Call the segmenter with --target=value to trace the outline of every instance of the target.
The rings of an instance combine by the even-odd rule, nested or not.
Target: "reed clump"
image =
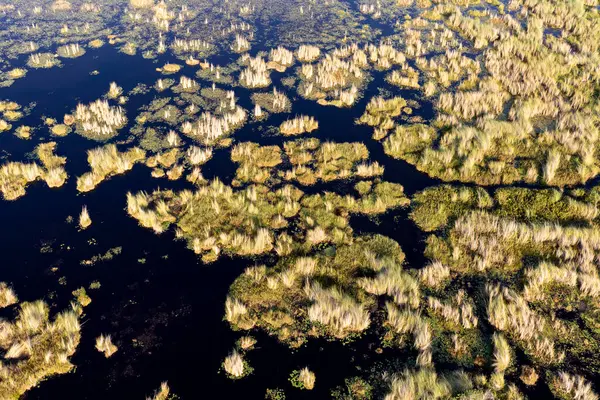
[[[368,159],[369,152],[363,143],[338,143],[328,142],[322,143],[315,138],[297,140],[284,143],[285,153],[293,168],[281,172],[281,176],[288,181],[296,181],[304,185],[312,185],[321,180],[325,182],[341,179],[350,179],[356,177],[371,177],[383,174],[383,168],[376,163],[366,165],[363,161]]]
[[[355,123],[375,127],[375,132],[373,136],[376,140],[380,140],[387,136],[389,131],[396,126],[395,119],[399,117],[403,114],[410,114],[411,112],[406,100],[399,96],[388,99],[386,99],[380,96],[376,96],[370,100],[366,108],[365,112]]]
[[[91,225],[92,221],[86,206],[83,206],[79,218],[79,225],[81,229],[85,229],[89,227]]]
[[[584,377],[577,375],[568,373],[564,371],[561,371],[557,374],[552,376],[549,385],[554,395],[560,398],[568,399],[594,400],[598,400],[598,395],[594,392],[591,384]]]
[[[270,251],[273,247],[273,235],[269,228],[278,212],[274,205],[292,201],[282,193],[271,196],[265,196],[265,187],[251,187],[236,193],[229,187],[216,180],[209,185],[201,187],[196,193],[185,191],[178,194],[170,193],[156,193],[157,199],[153,200],[146,194],[128,195],[128,210],[131,215],[139,220],[142,226],[151,227],[158,233],[162,232],[173,222],[178,226],[178,236],[186,239],[189,246],[207,262],[217,259],[222,251],[243,256],[257,255]]]
[[[406,58],[414,60],[414,65],[399,61],[400,68],[387,76],[388,82],[404,87],[419,89],[435,103],[435,117],[426,132],[422,127],[401,126],[385,142],[386,152],[393,157],[405,160],[431,176],[447,181],[472,182],[483,185],[511,184],[517,182],[562,186],[585,183],[597,175],[600,169],[593,157],[597,141],[590,95],[593,91],[593,84],[583,77],[593,73],[585,60],[582,69],[572,67],[571,59],[587,60],[596,56],[597,48],[590,37],[583,39],[579,32],[590,28],[586,17],[591,10],[568,4],[551,11],[547,3],[534,5],[528,2],[514,1],[509,6],[516,14],[509,17],[496,10],[474,11],[464,14],[461,8],[452,9],[439,5],[422,12],[423,17],[406,21],[402,52]],[[380,140],[386,135],[378,129],[374,136]],[[578,48],[572,48],[571,43],[578,43]],[[428,136],[415,137],[417,132]],[[561,22],[561,17],[570,22]]]
[[[249,50],[251,46],[249,40],[245,36],[238,34],[236,34],[235,40],[231,46],[231,50],[237,53],[243,53],[248,51]]]
[[[272,92],[260,93],[253,93],[251,97],[252,101],[254,104],[271,113],[276,113],[291,112],[291,102],[288,97],[284,93],[279,91],[274,87]]]
[[[237,304],[244,304],[235,314],[231,306],[227,309],[226,318],[234,328],[246,330],[260,328],[292,347],[300,346],[312,336],[351,340],[371,325],[370,307],[374,304],[374,299],[360,288],[356,279],[364,265],[370,264],[368,253],[400,263],[404,260],[404,255],[397,244],[392,240],[382,236],[359,237],[351,244],[338,244],[336,254],[317,253],[314,257],[282,256],[274,267],[267,268],[258,266],[250,268],[242,275],[238,277],[230,289],[230,297],[235,298]],[[328,282],[326,286],[321,282]]]
[[[66,45],[62,46],[57,49],[57,53],[60,57],[67,58],[77,58],[83,56],[85,53],[85,49],[78,43],[73,43]]]
[[[135,163],[142,162],[145,160],[145,152],[139,148],[134,147],[124,152],[119,152],[115,144],[110,144],[87,151],[88,155],[87,159],[92,171],[85,173],[77,178],[77,190],[81,192],[87,192],[92,190],[102,181],[112,176],[122,174],[131,169]]]
[[[109,90],[106,96],[110,99],[115,99],[121,96],[123,92],[123,91],[122,87],[118,86],[116,82],[111,82],[109,86]]]
[[[358,88],[364,84],[367,74],[362,70],[367,66],[366,55],[356,44],[339,49],[323,56],[317,64],[303,64],[297,73],[302,82],[298,87],[298,94],[305,98],[315,100],[322,105],[332,105],[338,107],[350,107],[358,98]],[[348,55],[353,56],[348,59]]]
[[[451,394],[451,386],[445,378],[438,375],[434,370],[428,368],[424,368],[415,371],[407,370],[395,377],[392,381],[389,393],[385,396],[385,400],[418,399],[437,399],[449,397]]]
[[[308,390],[313,390],[316,378],[314,372],[310,371],[307,366],[299,370],[294,370],[290,375],[289,379],[292,385],[293,386],[301,389]]]
[[[146,400],[168,400],[171,393],[171,391],[169,387],[167,382],[165,381],[166,382],[162,382],[160,388],[150,397],[146,397]],[[139,1],[137,0],[132,0],[135,1]],[[142,0],[145,1],[147,0]]]
[[[278,46],[277,48],[273,49],[269,52],[269,60],[268,67],[276,70],[279,72],[283,72],[289,67],[293,65],[294,61],[294,56],[293,52],[289,50],[282,46]]]
[[[101,335],[97,337],[95,346],[98,351],[104,354],[106,358],[110,357],[118,350],[117,346],[113,344],[112,340],[110,335]]]
[[[44,172],[40,166],[34,163],[7,162],[0,167],[0,190],[5,200],[15,200],[26,194],[25,189],[28,184],[42,178]]]
[[[77,314],[70,310],[59,313],[51,320],[48,305],[40,300],[33,302],[25,302],[20,304],[14,322],[4,320],[0,323],[3,333],[0,337],[0,347],[4,352],[0,366],[0,374],[3,378],[0,382],[0,397],[8,399],[19,397],[45,379],[53,375],[68,373],[75,367],[69,360],[76,350],[80,339],[80,326]]]
[[[51,53],[36,53],[32,54],[28,57],[27,65],[31,68],[38,69],[45,69],[60,65],[60,61],[58,60],[56,55]]]
[[[247,118],[247,112],[241,107],[232,101],[233,105],[229,110],[220,115],[215,115],[210,112],[205,112],[193,123],[187,121],[182,124],[181,128],[181,132],[185,135],[205,145],[210,146],[218,143],[223,140],[237,129],[241,127],[245,122]]]
[[[56,144],[55,142],[47,142],[37,146],[35,150],[37,158],[41,161],[44,168],[42,175],[42,178],[50,188],[55,188],[63,186],[68,176],[64,166],[66,163],[66,157],[58,156],[55,154]]]
[[[135,8],[149,8],[153,6],[154,6],[154,0],[130,0],[130,5]]]
[[[316,283],[306,285],[304,289],[309,300],[313,302],[308,311],[309,320],[315,322],[325,325],[332,331],[334,336],[343,337],[352,332],[359,332],[365,330],[370,324],[369,314],[360,303],[357,303],[354,299],[335,288],[325,289]]]
[[[308,45],[300,45],[297,50],[296,55],[297,59],[303,63],[309,63],[317,60],[321,53],[320,49],[316,46]]]
[[[223,362],[223,368],[227,374],[229,378],[234,379],[240,379],[252,373],[252,369],[243,358],[241,354],[236,350],[234,349],[225,359]]]
[[[0,308],[4,308],[12,305],[17,303],[18,299],[13,289],[4,282],[0,282]]]
[[[317,121],[313,117],[307,116],[297,116],[292,119],[284,121],[279,128],[280,133],[286,136],[292,136],[299,135],[305,133],[309,133],[317,129],[319,125]]]
[[[0,189],[5,200],[14,200],[26,194],[25,189],[28,184],[39,179],[44,180],[49,187],[54,188],[62,186],[68,177],[64,167],[67,158],[55,155],[56,142],[49,142],[38,145],[35,150],[35,154],[42,163],[42,167],[38,164],[34,163],[8,162],[0,167]]]
[[[250,182],[263,184],[267,181],[272,178],[275,167],[283,162],[281,154],[281,149],[277,146],[259,146],[258,144],[250,142],[243,142],[233,147],[231,154],[232,161],[240,164],[236,172],[236,182]]]
[[[124,127],[127,123],[127,119],[124,109],[118,106],[117,107],[109,105],[108,101],[104,100],[97,100],[88,105],[78,104],[74,115],[76,124],[76,132],[85,137],[93,140],[102,141],[110,139],[118,134],[118,130]]]
[[[267,64],[260,55],[254,58],[244,54],[241,61],[248,65],[245,69],[241,71],[239,80],[241,85],[248,88],[262,88],[267,87],[272,83],[267,70]]]

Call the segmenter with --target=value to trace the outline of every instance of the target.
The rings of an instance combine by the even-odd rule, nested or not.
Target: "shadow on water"
[[[242,333],[232,331],[223,319],[224,300],[229,286],[252,260],[226,258],[204,266],[182,241],[176,241],[172,232],[157,235],[141,227],[127,215],[125,194],[129,191],[192,188],[188,183],[152,179],[148,167],[137,165],[125,175],[113,177],[88,194],[77,194],[75,178],[88,170],[85,151],[99,144],[72,134],[65,138],[50,138],[58,142],[58,155],[68,155],[67,169],[70,178],[62,188],[52,190],[40,183],[27,187],[27,195],[15,202],[3,202],[0,208],[0,220],[9,232],[2,240],[3,280],[10,281],[23,301],[45,298],[53,307],[53,311],[68,308],[72,290],[99,280],[101,288],[87,291],[92,299],[83,318],[82,341],[72,360],[76,367],[73,373],[50,379],[26,394],[25,399],[107,399],[142,398],[158,388],[161,381],[168,380],[172,390],[183,398],[264,398],[265,388],[284,387],[289,398],[326,398],[331,389],[373,362],[377,357],[374,352],[364,350],[372,345],[372,338],[366,337],[351,345],[332,342],[314,341],[293,352],[263,333],[256,333],[259,348],[246,356],[255,373],[244,380],[232,382],[219,372],[220,364]],[[90,102],[102,96],[114,80],[127,92],[141,82],[151,86],[159,76],[155,70],[164,60],[153,63],[140,57],[128,57],[107,46],[75,60],[64,60],[62,69],[30,70],[27,78],[4,90],[2,96],[24,105],[34,101],[38,104],[21,123],[36,126],[43,116],[60,119],[80,102]],[[371,161],[377,161],[385,167],[384,179],[402,184],[409,195],[437,182],[426,177],[409,164],[385,156],[381,144],[371,139],[371,129],[354,123],[381,82],[381,76],[374,79],[359,104],[351,109],[318,106],[313,102],[294,98],[292,114],[312,115],[321,123],[316,138],[338,142],[361,141],[368,147]],[[418,267],[424,264],[422,236],[407,216],[407,210],[401,210],[377,218],[353,217],[350,223],[358,233],[381,233],[397,240],[405,251],[409,265]],[[229,150],[215,150],[213,159],[202,168],[205,178],[219,177],[228,184],[235,174],[235,165],[229,158]],[[9,159],[33,150],[39,138],[50,136],[40,128],[30,141],[22,141],[9,134],[0,135],[0,147],[10,154]],[[316,372],[317,384],[311,393],[292,389],[288,379],[290,371],[307,365]],[[257,124],[251,123],[235,134],[237,141],[251,140],[264,144],[282,144],[283,138],[258,132]],[[102,333],[111,334],[120,351],[108,359],[94,349],[95,338]],[[67,216],[76,217],[84,204],[88,206],[93,223],[87,230],[79,232],[76,223],[65,223]],[[155,92],[132,97],[126,107],[131,126],[138,107],[152,99]],[[80,262],[122,245],[122,252],[112,259],[85,266]],[[290,115],[274,115],[267,123],[277,126]],[[250,91],[240,90],[242,106],[248,107]],[[101,72],[96,76],[88,75],[93,69]]]

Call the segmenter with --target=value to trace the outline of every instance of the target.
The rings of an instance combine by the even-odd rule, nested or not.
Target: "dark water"
[[[224,302],[229,285],[253,260],[224,258],[211,265],[204,265],[170,231],[159,236],[140,226],[125,212],[127,191],[191,187],[188,183],[153,179],[147,166],[137,165],[129,173],[106,180],[90,193],[77,194],[75,178],[88,170],[85,151],[99,145],[73,134],[64,138],[50,138],[58,142],[57,154],[68,156],[67,168],[70,178],[62,188],[50,189],[41,183],[29,185],[26,195],[16,202],[0,202],[0,216],[3,232],[0,250],[3,255],[1,280],[11,283],[22,301],[44,298],[55,312],[68,307],[72,291],[96,280],[102,284],[99,290],[87,290],[93,301],[84,311],[81,344],[72,359],[77,368],[73,373],[52,378],[26,394],[25,399],[120,399],[143,398],[159,387],[161,381],[168,381],[172,391],[184,399],[207,398],[238,398],[263,399],[266,388],[284,387],[289,398],[327,398],[331,388],[372,365],[379,357],[371,348],[373,339],[369,334],[351,345],[314,341],[294,352],[262,333],[253,333],[258,340],[258,349],[248,353],[247,358],[255,373],[241,381],[230,381],[219,369],[222,361],[242,333],[232,331],[222,319]],[[38,104],[21,123],[37,126],[42,116],[60,119],[80,102],[90,102],[102,96],[114,80],[127,92],[140,82],[152,85],[160,76],[154,69],[164,63],[123,55],[106,46],[75,60],[63,60],[63,69],[30,70],[26,78],[5,89],[0,96],[24,105],[34,101]],[[294,99],[292,113],[313,115],[321,125],[316,136],[323,140],[365,142],[372,158],[386,167],[384,180],[401,183],[408,195],[436,183],[408,164],[385,156],[381,144],[371,139],[371,129],[353,124],[378,87],[383,85],[383,76],[376,73],[363,99],[351,110],[323,107],[301,99]],[[422,234],[407,218],[407,210],[400,210],[372,219],[355,215],[350,224],[359,233],[382,233],[398,241],[407,255],[407,261],[413,268],[424,264]],[[50,134],[40,127],[29,141],[23,141],[10,134],[0,135],[0,148],[10,154],[9,159],[20,160],[42,140],[48,141]],[[229,183],[235,171],[227,150],[222,150],[202,169],[206,178],[218,177]],[[288,382],[289,372],[308,365],[317,375],[316,388],[310,392],[294,390]],[[237,141],[251,140],[264,144],[281,144],[282,137],[266,136],[257,130],[258,124],[249,124],[234,134]],[[110,333],[120,350],[108,360],[94,349],[95,338],[102,333]],[[79,233],[75,224],[65,223],[67,216],[77,217],[82,205],[87,205],[93,222],[89,229]],[[80,261],[122,245],[122,254],[90,266],[82,266]],[[129,120],[133,121],[138,107],[152,100],[154,91],[146,95],[131,96],[127,107]],[[249,109],[249,90],[235,89],[242,105]],[[274,115],[266,123],[276,126],[290,115]],[[335,183],[330,190],[347,190],[350,184]],[[183,74],[194,77],[194,69],[186,66]],[[432,110],[425,104],[422,109],[425,118]],[[41,246],[49,246],[53,251],[40,252]],[[119,139],[127,137],[127,129],[122,129]],[[96,76],[88,75],[93,69],[101,72]],[[397,91],[408,98],[412,93]],[[277,74],[273,73],[278,89]]]

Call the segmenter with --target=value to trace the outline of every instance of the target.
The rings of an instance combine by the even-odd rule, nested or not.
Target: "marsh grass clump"
[[[154,86],[155,90],[159,91],[157,92],[162,92],[170,88],[171,87],[175,84],[175,80],[171,79],[158,79]]]
[[[153,5],[154,7],[154,0],[130,0],[130,5],[135,8],[151,8]]]
[[[15,293],[12,288],[8,286],[5,282],[0,282],[0,309],[10,306],[17,303],[18,299]]]
[[[279,128],[280,133],[286,136],[293,136],[311,132],[318,129],[318,121],[315,120],[314,117],[304,116],[297,116],[292,119],[284,121]]]
[[[323,289],[319,283],[307,283],[304,289],[308,299],[313,303],[308,310],[308,316],[309,320],[328,326],[331,330],[334,336],[343,337],[352,332],[359,332],[365,330],[370,324],[369,314],[362,305],[349,296],[335,288]]]
[[[335,254],[318,253],[312,257],[291,255],[281,257],[276,265],[270,269],[255,267],[236,279],[230,290],[230,295],[244,305],[243,312],[238,319],[227,319],[234,328],[246,330],[259,327],[292,347],[298,347],[312,336],[349,340],[364,331],[371,323],[370,310],[375,300],[358,286],[356,277],[361,275],[364,266],[369,264],[368,252],[379,257],[386,257],[400,263],[404,260],[404,255],[397,244],[390,239],[380,236],[358,238],[351,244],[338,244]]]
[[[97,100],[88,105],[78,104],[74,115],[76,124],[76,132],[87,138],[99,141],[104,141],[110,139],[118,134],[118,130],[127,125],[127,119],[123,108],[109,105],[108,101]]]
[[[321,53],[320,49],[318,47],[309,45],[300,45],[297,50],[296,55],[297,59],[303,63],[309,63],[314,61],[318,59]]]
[[[42,163],[45,169],[43,173],[42,178],[50,188],[62,187],[68,176],[64,167],[66,163],[66,157],[58,156],[54,154],[56,147],[56,142],[47,142],[37,146],[35,151],[38,158]]]
[[[81,229],[85,229],[89,227],[91,225],[92,221],[89,215],[89,213],[86,206],[83,206],[82,210],[79,217],[79,225]]]
[[[267,63],[259,56],[253,58],[248,55],[243,55],[241,62],[248,65],[245,69],[241,71],[239,81],[242,86],[249,88],[261,88],[268,87],[271,82],[267,68]]]
[[[23,68],[16,68],[7,72],[7,76],[11,79],[19,79],[25,77],[27,70]]]
[[[399,70],[394,70],[386,76],[386,81],[391,84],[402,88],[417,89],[421,87],[419,80],[420,80],[420,75],[418,71],[407,64],[398,69]],[[429,80],[429,85],[434,85],[434,89],[427,89],[427,85],[424,85],[424,94],[427,96],[432,95],[431,91],[435,91],[435,84]]]
[[[60,65],[60,61],[58,60],[56,55],[51,53],[36,53],[30,55],[28,59],[27,64],[30,68],[38,69],[43,68],[51,68]]]
[[[32,127],[24,125],[17,127],[14,132],[15,136],[21,139],[27,140],[31,139],[32,135]]]
[[[186,153],[186,158],[190,164],[195,166],[204,164],[212,158],[213,153],[212,148],[208,147],[209,148],[203,148],[195,146],[189,146],[189,147]]]
[[[95,49],[102,47],[105,43],[105,42],[99,39],[94,39],[89,42],[88,45],[90,48]]]
[[[96,340],[95,346],[98,351],[105,354],[106,359],[110,357],[118,350],[117,346],[112,343],[111,335],[100,335]]]
[[[365,145],[361,143],[338,143],[330,142],[322,143],[315,138],[297,140],[284,143],[285,153],[293,168],[281,172],[280,174],[285,180],[298,182],[304,185],[312,185],[321,180],[325,182],[341,179],[348,179],[356,177],[362,177],[367,178],[383,174],[383,169],[378,163],[368,164],[361,162],[368,159],[368,151]]]
[[[0,190],[2,193],[5,200],[14,200],[24,195],[25,195],[25,188],[28,184],[41,178],[44,170],[34,163],[29,163],[9,162],[0,166]]]
[[[139,220],[141,225],[152,228],[158,233],[162,232],[172,223],[176,223],[179,229],[177,235],[186,239],[189,246],[207,262],[216,260],[222,251],[243,256],[262,254],[273,249],[273,235],[269,228],[281,208],[285,202],[291,202],[290,194],[276,193],[269,195],[265,194],[266,187],[250,187],[237,193],[216,179],[210,185],[201,187],[194,194],[186,190],[176,195],[172,193],[156,193],[157,198],[153,199],[143,194],[128,195],[128,210],[131,215]],[[292,207],[287,213],[294,212]]]
[[[276,70],[279,72],[283,72],[294,63],[294,56],[293,52],[281,46],[269,51],[269,60],[268,67]]]
[[[54,188],[62,186],[65,182],[67,178],[67,174],[64,168],[66,161],[66,157],[58,156],[54,154],[56,147],[56,142],[49,142],[38,145],[35,150],[35,154],[42,163],[42,167],[38,164],[34,163],[8,162],[0,167],[0,190],[6,200],[14,200],[24,195],[26,186],[30,183],[40,179],[44,180],[49,187]]]
[[[118,86],[116,82],[111,82],[109,86],[109,90],[106,96],[110,99],[115,99],[121,96],[123,92],[123,91],[122,87]]]
[[[68,359],[74,353],[79,343],[80,337],[80,326],[77,315],[74,311],[66,311],[58,313],[51,322],[48,306],[42,301],[21,303],[15,321],[2,321],[2,334],[0,338],[0,347],[4,351],[0,372],[4,378],[0,382],[0,397],[8,399],[19,397],[45,379],[53,375],[67,373],[74,368]]]
[[[494,333],[492,337],[494,348],[494,373],[491,378],[491,384],[498,390],[504,387],[504,372],[508,369],[511,364],[511,349],[506,339],[502,334]]]
[[[289,379],[292,385],[293,386],[301,389],[310,390],[314,389],[315,379],[315,374],[306,367],[299,370],[294,370],[290,375]]]
[[[250,336],[242,336],[238,341],[238,347],[243,350],[246,351],[253,349],[257,342],[257,341],[254,337]]]
[[[18,103],[10,101],[0,101],[0,111],[5,119],[12,122],[21,119],[24,115],[23,111],[19,111],[22,107]],[[9,127],[7,128],[5,124],[5,130],[11,129]]]
[[[146,397],[146,400],[167,400],[169,399],[169,395],[171,392],[167,382],[162,382],[160,388],[150,397]],[[135,1],[145,1],[147,2],[149,0],[132,0],[132,2]],[[149,1],[152,2],[152,0]]]
[[[566,355],[555,348],[555,340],[553,336],[557,334],[550,328],[550,324],[544,317],[531,310],[526,301],[516,293],[506,288],[501,288],[497,286],[489,286],[487,290],[489,295],[488,306],[488,317],[491,323],[500,330],[509,332],[514,339],[518,341],[535,360],[544,364],[560,363]]]
[[[272,92],[260,93],[253,93],[251,96],[252,102],[257,105],[271,113],[276,113],[291,112],[291,102],[287,96],[282,92],[278,91],[274,87]]]
[[[256,143],[246,142],[234,146],[231,152],[231,160],[240,164],[236,172],[236,182],[250,182],[262,184],[272,178],[274,168],[283,162],[281,148],[278,146],[260,146]]]
[[[373,138],[380,140],[387,136],[388,132],[396,126],[395,119],[399,117],[403,114],[410,114],[411,112],[407,101],[401,97],[395,97],[388,99],[386,99],[380,96],[376,96],[370,100],[363,115],[355,122],[359,124],[375,127]]]
[[[67,11],[71,10],[72,6],[71,3],[66,0],[57,0],[53,2],[51,6],[51,10],[54,12],[59,11]]]
[[[187,93],[192,93],[197,92],[200,88],[199,84],[194,80],[185,76],[180,76],[180,80],[178,85],[173,87],[172,90],[176,93],[186,92]]]
[[[171,48],[175,54],[182,56],[187,54],[189,55],[186,61],[186,65],[197,65],[201,63],[196,57],[205,57],[214,51],[214,45],[205,40],[195,39],[190,39],[188,40],[177,38],[172,42]]]
[[[3,132],[10,130],[12,127],[13,126],[6,121],[2,119],[0,119],[0,133]]]
[[[64,165],[67,159],[66,157],[58,156],[55,154],[56,146],[57,146],[56,142],[48,142],[40,144],[36,147],[35,151],[37,158],[41,161],[43,166],[48,169]]]
[[[115,144],[109,144],[88,151],[88,162],[92,170],[84,174],[77,178],[77,190],[81,192],[87,192],[93,190],[99,183],[105,179],[115,175],[122,174],[132,168],[135,163],[142,162],[145,158],[145,152],[139,148],[134,147],[124,152],[119,152]]]
[[[304,98],[315,100],[321,105],[330,105],[338,107],[351,107],[359,97],[359,88],[363,87],[368,77],[364,70],[368,65],[366,53],[355,44],[337,48],[323,57],[315,64],[304,64],[296,71],[301,81],[297,88],[298,94]]]
[[[236,34],[235,39],[232,45],[231,46],[231,50],[237,53],[242,53],[247,52],[250,48],[251,46],[249,40],[245,36],[238,34]]]
[[[478,323],[478,319],[475,313],[475,308],[473,303],[461,288],[456,295],[451,298],[449,302],[444,302],[434,297],[428,297],[428,306],[432,313],[437,314],[442,318],[447,321],[455,324],[461,326],[466,329],[471,329],[477,327]]]
[[[243,358],[241,354],[234,348],[231,353],[227,356],[223,362],[223,368],[227,374],[229,378],[234,379],[240,379],[252,373],[252,369],[253,370]]]
[[[419,277],[422,283],[428,287],[435,288],[442,287],[444,283],[450,276],[450,269],[439,261],[435,261],[425,266],[419,270]]]
[[[436,399],[445,398],[451,395],[451,387],[447,380],[439,375],[432,369],[420,369],[415,371],[406,370],[397,376],[392,380],[389,393],[385,396],[385,400],[419,399]]]
[[[51,134],[55,136],[62,137],[66,136],[71,132],[71,128],[67,125],[63,124],[56,124],[52,126],[50,130]]]
[[[60,57],[67,58],[77,58],[83,56],[85,53],[85,49],[78,43],[73,43],[66,45],[62,46],[57,49],[57,53]]]
[[[593,390],[591,384],[586,379],[581,376],[568,373],[564,371],[560,371],[550,379],[550,387],[554,395],[562,399],[598,400],[598,395]]]
[[[172,63],[168,63],[163,66],[163,67],[159,69],[159,72],[162,72],[163,75],[170,75],[179,72],[182,67],[181,65]]]
[[[181,128],[181,132],[185,135],[205,145],[210,146],[218,143],[222,141],[234,131],[242,126],[245,122],[247,118],[247,112],[241,107],[235,104],[232,96],[232,106],[228,110],[223,112],[222,115],[216,115],[209,112],[205,112],[193,123],[187,121],[182,124]]]

